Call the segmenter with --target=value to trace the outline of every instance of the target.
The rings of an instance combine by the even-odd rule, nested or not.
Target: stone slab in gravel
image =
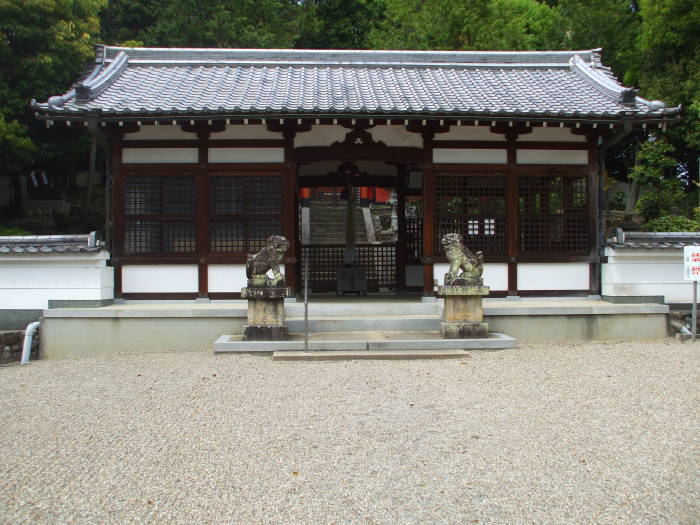
[[[29,366],[0,368],[0,523],[242,523],[327,524],[494,523],[700,523],[700,380],[700,346],[669,340],[630,343],[523,344],[517,349],[488,352],[472,351],[466,359],[413,361],[273,362],[270,358],[250,355],[214,355],[207,351],[117,355],[37,362]]]

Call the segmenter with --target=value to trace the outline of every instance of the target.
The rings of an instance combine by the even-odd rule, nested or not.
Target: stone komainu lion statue
[[[279,266],[289,246],[289,242],[284,236],[276,235],[272,235],[266,239],[266,245],[258,253],[247,255],[246,272],[249,287],[285,287],[285,277],[280,271]],[[272,278],[268,277],[267,272],[271,270],[273,274]]]
[[[450,265],[449,270],[444,279],[444,286],[457,285],[464,285],[483,286],[483,281],[482,277],[483,271],[483,252],[477,251],[475,255],[468,248],[464,246],[461,235],[457,233],[449,233],[442,236],[441,243],[444,248]]]

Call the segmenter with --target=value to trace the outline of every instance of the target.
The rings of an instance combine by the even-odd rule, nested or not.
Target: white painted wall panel
[[[351,130],[339,125],[313,125],[310,131],[295,134],[294,147],[320,146],[329,146],[334,142],[338,141],[342,142]]]
[[[122,150],[122,162],[126,164],[131,163],[198,163],[198,148],[126,148]]]
[[[484,271],[483,275],[484,285],[489,287],[493,291],[506,291],[508,288],[508,265],[505,263],[486,263],[484,266]],[[449,269],[449,265],[445,263],[436,263],[434,266],[434,277],[440,285],[444,285],[444,276]]]
[[[283,139],[283,134],[280,132],[273,132],[268,130],[266,125],[249,124],[237,125],[232,124],[226,126],[225,130],[211,134],[210,139],[215,140],[237,140],[270,139]]]
[[[208,288],[210,292],[240,292],[241,288],[245,287],[247,283],[246,273],[244,264],[239,264],[221,265],[217,264],[208,266]]]
[[[387,146],[396,147],[417,147],[422,148],[423,144],[422,136],[417,133],[412,133],[407,131],[404,125],[379,125],[368,130],[375,141],[383,141]]]
[[[437,148],[433,150],[433,163],[453,163],[476,164],[505,164],[507,161],[507,151],[504,149],[459,149]]]
[[[448,132],[435,134],[435,140],[465,140],[488,141],[506,141],[505,135],[491,132],[490,127],[486,126],[476,126],[470,125],[458,126],[452,125]]]
[[[586,142],[586,137],[582,135],[577,135],[572,132],[571,128],[549,127],[533,127],[531,133],[523,134],[518,137],[518,142],[546,141],[555,142]]]
[[[198,291],[198,265],[124,265],[122,269],[122,293],[189,293]]]
[[[284,162],[284,148],[209,148],[208,155],[210,163],[254,163],[258,162],[267,163],[275,163]]]
[[[580,263],[517,263],[518,286],[519,290],[589,290],[589,263],[582,262]]]
[[[549,164],[553,165],[557,164],[568,165],[586,165],[588,162],[588,150],[561,150],[519,149],[517,152],[517,164]]]
[[[137,132],[125,134],[124,140],[196,140],[197,136],[196,133],[192,133],[184,132],[179,125],[142,125]]]
[[[247,286],[246,268],[244,264],[217,264],[208,266],[208,289],[210,292],[223,293],[240,292],[242,288]],[[282,273],[285,274],[285,265],[281,264],[280,267]],[[268,272],[269,276],[272,273]]]

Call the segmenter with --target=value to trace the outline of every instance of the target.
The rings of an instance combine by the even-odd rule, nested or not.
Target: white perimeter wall
[[[0,257],[0,309],[47,309],[49,300],[95,300],[112,299],[114,283],[113,268],[105,266],[110,254],[105,251],[95,253],[63,255],[59,254],[48,254],[44,255],[34,254],[6,256]]]
[[[616,249],[607,247],[605,253],[608,257],[608,262],[602,265],[602,294],[609,296],[664,296],[665,303],[692,303],[692,281],[684,281],[683,268],[683,249],[658,249],[654,250],[636,249]]]

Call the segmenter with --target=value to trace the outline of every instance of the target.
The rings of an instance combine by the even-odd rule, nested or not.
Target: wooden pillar
[[[434,225],[435,203],[435,178],[432,161],[433,159],[433,141],[434,133],[429,131],[423,131],[423,189],[423,295],[432,297],[435,295],[434,290],[434,269],[433,265],[434,249]]]
[[[210,129],[198,129],[197,133],[198,143],[198,165],[195,172],[196,196],[196,231],[198,263],[198,298],[204,298],[208,296],[208,265],[206,261],[206,256],[209,252],[209,175],[207,167],[208,163],[208,149],[210,133]]]
[[[119,299],[122,295],[122,268],[120,260],[123,255],[124,247],[125,214],[124,203],[124,174],[122,170],[122,144],[123,132],[112,130],[110,134],[111,148],[111,171],[113,183],[112,191],[113,229],[111,252],[112,262],[114,269],[114,295]]]
[[[508,264],[508,295],[518,295],[517,268],[517,258],[519,251],[518,241],[519,235],[519,212],[518,189],[517,154],[517,146],[516,142],[518,135],[516,130],[509,129],[506,133],[507,145],[506,202],[507,216],[506,225]]]
[[[396,189],[397,201],[397,224],[398,230],[397,234],[396,257],[396,271],[397,289],[402,290],[406,288],[406,229],[405,206],[405,188],[407,172],[405,165],[397,166],[397,179],[398,181]]]
[[[598,133],[592,132],[587,136],[588,140],[588,175],[587,188],[588,190],[587,201],[589,212],[589,233],[588,237],[589,249],[589,255],[594,256],[595,260],[589,265],[589,293],[592,295],[599,295],[601,286],[600,279],[600,265],[599,260],[601,239],[599,234],[600,230],[600,203],[599,195],[600,189],[599,162],[598,155],[599,147],[597,143]]]
[[[283,172],[283,197],[282,224],[283,234],[290,242],[288,253],[291,255],[285,258],[285,272],[286,286],[296,291],[297,276],[299,269],[298,234],[297,210],[298,206],[297,187],[297,167],[294,154],[294,145],[295,129],[283,129],[284,143],[284,154],[285,168]]]

